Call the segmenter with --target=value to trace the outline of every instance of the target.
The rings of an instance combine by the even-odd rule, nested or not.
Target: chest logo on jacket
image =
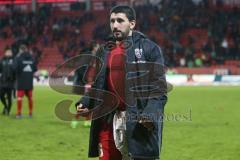
[[[23,70],[25,72],[32,72],[32,69],[30,65],[28,65],[24,67]]]
[[[143,51],[142,49],[136,48],[135,51],[135,56],[139,59],[142,57]]]

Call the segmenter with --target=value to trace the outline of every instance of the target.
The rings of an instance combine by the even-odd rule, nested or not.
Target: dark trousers
[[[1,88],[0,94],[0,98],[3,105],[4,105],[3,114],[9,115],[10,111],[11,111],[12,101],[12,93],[13,89],[11,88]]]

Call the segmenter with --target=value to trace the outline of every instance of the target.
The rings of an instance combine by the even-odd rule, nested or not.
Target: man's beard
[[[127,38],[129,33],[129,31],[125,33],[121,32],[122,31],[113,31],[114,38],[118,41],[121,41]],[[115,35],[116,33],[117,32],[118,35],[117,36]]]

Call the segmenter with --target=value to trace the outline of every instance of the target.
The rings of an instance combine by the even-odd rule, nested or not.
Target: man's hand
[[[77,113],[77,114],[81,114],[81,116],[86,117],[90,116],[89,115],[88,110],[89,112],[88,108],[84,107],[81,103],[76,107]]]
[[[139,123],[141,124],[150,131],[152,131],[154,129],[154,125],[153,122],[146,120],[142,119],[144,120],[140,120]]]
[[[88,112],[88,109],[84,107],[83,106],[81,103],[76,107],[78,113],[87,112]]]

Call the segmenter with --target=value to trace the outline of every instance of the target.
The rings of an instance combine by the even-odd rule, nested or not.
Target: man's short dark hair
[[[110,12],[110,16],[112,13],[122,13],[126,14],[126,18],[127,17],[129,21],[133,21],[134,19],[136,22],[136,15],[135,11],[132,7],[124,5],[119,5],[114,7],[113,7]]]

